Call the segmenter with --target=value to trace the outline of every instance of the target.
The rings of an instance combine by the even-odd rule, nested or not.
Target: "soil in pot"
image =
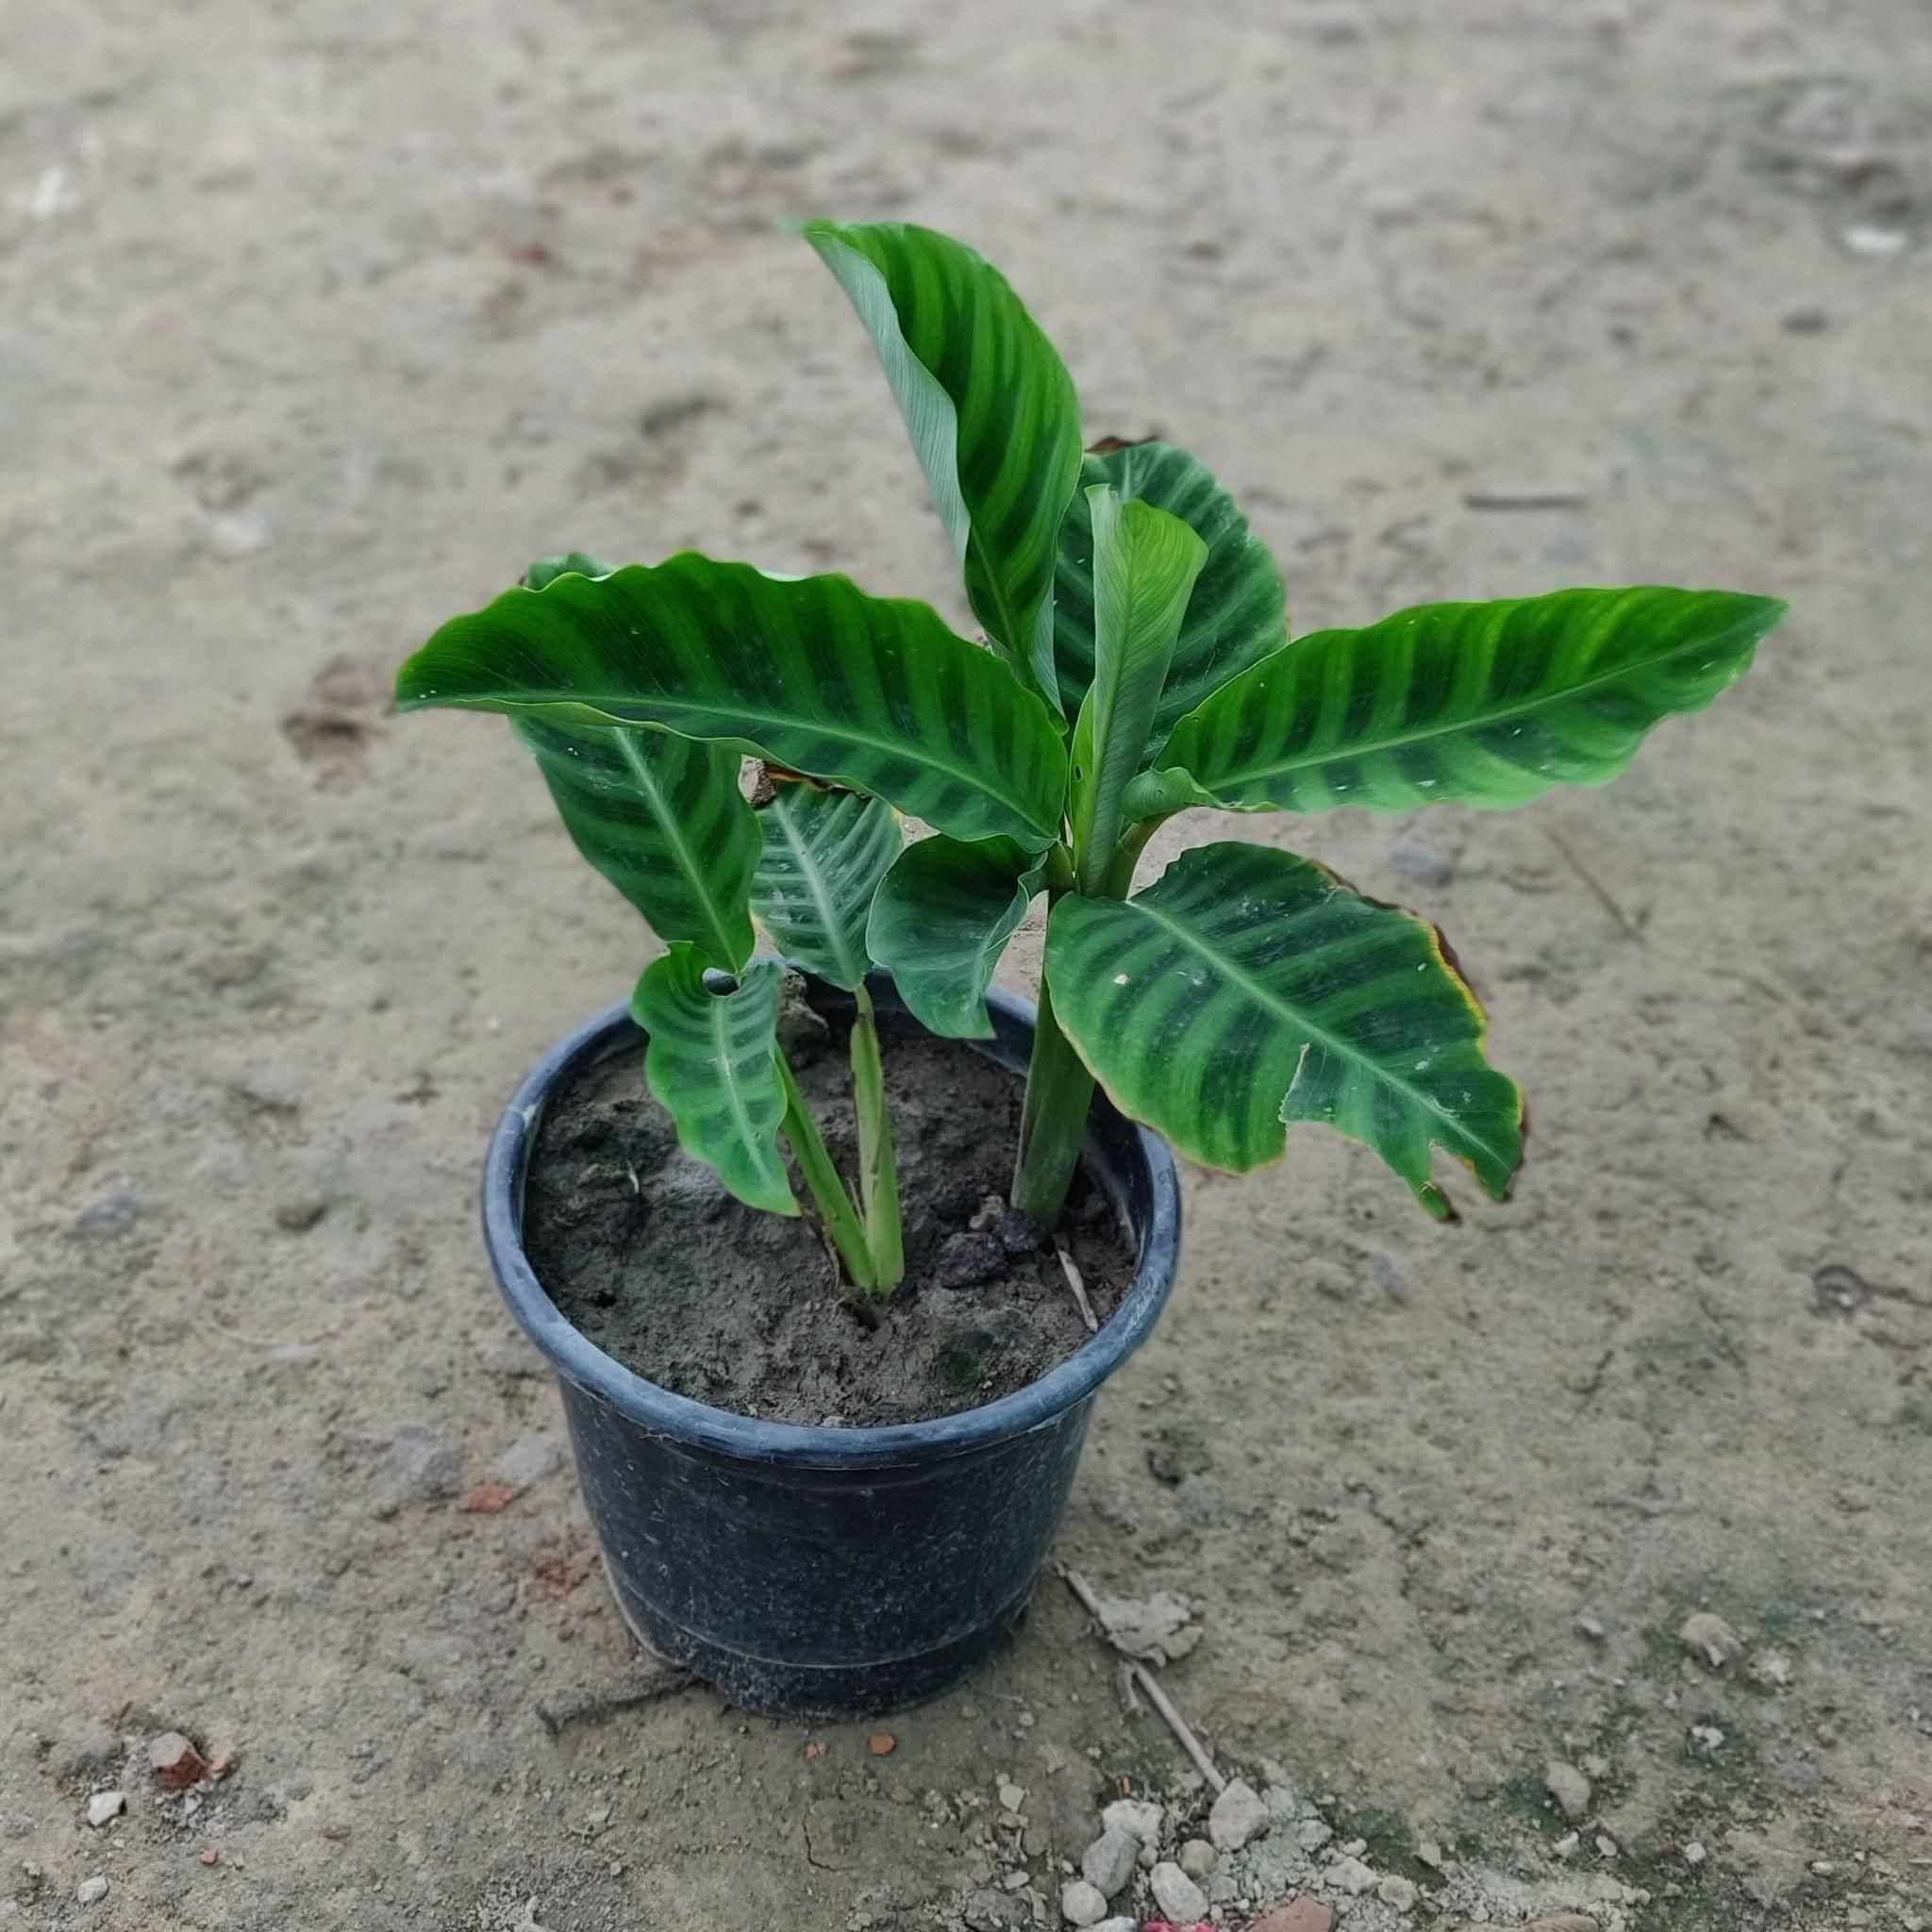
[[[1090,1339],[1056,1250],[1005,1206],[1018,1134],[1022,1088],[1014,1074],[963,1043],[894,1031],[882,1042],[904,1209],[907,1277],[868,1327],[839,1287],[830,1256],[810,1219],[775,1217],[744,1207],[678,1147],[671,1120],[647,1092],[641,1048],[584,1070],[547,1108],[530,1160],[524,1209],[525,1246],[539,1280],[568,1319],[607,1354],[660,1387],[716,1407],[775,1421],[861,1426],[913,1422],[965,1410],[1025,1387]],[[1098,1320],[1105,1322],[1133,1281],[1137,1257],[1104,1194],[1080,1174],[1061,1229]],[[843,1173],[854,1174],[856,1139],[843,1026],[835,1019],[821,1043],[792,1049],[800,1084]]]

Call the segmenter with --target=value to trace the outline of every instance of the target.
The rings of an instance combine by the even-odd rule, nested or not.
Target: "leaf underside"
[[[514,734],[535,757],[570,836],[584,858],[638,909],[663,942],[693,941],[719,969],[737,970],[749,957],[755,943],[747,901],[761,845],[758,822],[739,789],[740,757],[719,746],[633,726],[560,722],[545,713],[512,717]]]
[[[1078,397],[1058,353],[999,272],[971,248],[928,229],[899,224],[843,225],[820,220],[802,230],[844,289],[874,342],[962,571],[973,610],[1015,668],[1048,698],[1054,696],[1052,612],[1057,531],[1081,470]]]
[[[757,815],[763,831],[763,846],[752,891],[752,908],[780,952],[802,968],[849,991],[859,988],[868,970],[867,925],[877,886],[903,848],[898,817],[883,800],[796,783],[781,783]]]
[[[1277,1158],[1285,1149],[1285,1122],[1322,1121],[1375,1150],[1438,1215],[1449,1208],[1430,1178],[1432,1144],[1466,1161],[1491,1193],[1501,1198],[1522,1156],[1522,1102],[1514,1084],[1484,1060],[1481,1006],[1446,958],[1435,930],[1413,915],[1363,899],[1318,864],[1272,848],[1227,842],[1191,850],[1131,901],[1062,897],[1048,923],[1047,970],[1061,1027],[1116,1103],[1205,1165],[1241,1172]]]
[[[791,769],[871,792],[958,837],[1008,836],[1039,850],[1058,833],[1065,780],[1064,747],[1047,708],[991,655],[955,635],[926,605],[868,596],[841,575],[777,580],[751,567],[685,553],[655,567],[630,566],[600,579],[563,574],[541,592],[513,589],[478,612],[450,621],[402,668],[396,688],[399,709],[446,706],[542,714],[560,722],[646,724],[768,758]]]
[[[874,903],[869,934],[870,952],[890,972],[908,1007],[925,1027],[945,1038],[990,1038],[993,1032],[985,996],[1006,944],[1023,921],[1042,876],[1037,859],[1009,839],[964,842],[941,835],[908,845],[888,873]]]
[[[748,962],[729,993],[712,993],[704,983],[705,959],[695,947],[680,941],[644,972],[632,997],[633,1015],[648,1035],[644,1072],[652,1092],[673,1118],[683,1151],[714,1168],[731,1193],[755,1208],[788,1216],[799,1212],[777,1144],[786,1106],[777,1058],[777,1024],[783,973],[779,960],[764,955]]]
[[[1524,803],[1559,783],[1602,785],[1624,768],[1647,731],[1667,715],[1700,709],[1747,670],[1756,645],[1785,611],[1775,600],[1729,592],[1640,587],[1609,590],[1574,589],[1525,599],[1417,607],[1359,630],[1330,630],[1303,637],[1225,685],[1176,725],[1153,776],[1138,782],[1135,802],[1151,808],[1158,797],[1235,808],[1316,811],[1345,804],[1389,812],[1445,799],[1493,808]]]
[[[1066,714],[1075,717],[1093,675],[1095,623],[1090,489],[1110,484],[1124,500],[1147,502],[1181,519],[1204,540],[1208,551],[1187,607],[1141,761],[1154,758],[1177,721],[1224,681],[1281,647],[1286,640],[1285,594],[1278,567],[1234,501],[1198,458],[1170,442],[1147,441],[1088,456],[1059,534],[1055,610],[1057,677]]]

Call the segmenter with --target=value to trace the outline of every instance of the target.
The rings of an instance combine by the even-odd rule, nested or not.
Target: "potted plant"
[[[1151,833],[1175,812],[1522,805],[1557,784],[1607,781],[1662,717],[1701,708],[1741,674],[1783,607],[1756,595],[1639,587],[1426,607],[1289,641],[1278,570],[1201,462],[1167,442],[1084,444],[1071,377],[1004,277],[967,246],[912,225],[804,227],[868,328],[912,437],[986,640],[969,642],[923,602],[869,596],[842,575],[783,577],[693,553],[616,571],[580,554],[546,561],[483,610],[447,623],[400,671],[398,705],[507,712],[584,856],[637,907],[665,947],[631,997],[570,1036],[529,1076],[502,1120],[485,1169],[485,1237],[510,1307],[559,1374],[586,1500],[619,1601],[641,1639],[760,1711],[857,1715],[933,1694],[983,1657],[1024,1607],[1060,1515],[1097,1388],[1146,1334],[1171,1289],[1180,1233],[1173,1149],[1241,1172],[1278,1158],[1291,1123],[1324,1121],[1376,1152],[1439,1218],[1452,1209],[1431,1169],[1440,1147],[1503,1197],[1523,1153],[1521,1095],[1484,1058],[1484,1013],[1436,929],[1283,848],[1231,841],[1196,846],[1136,891],[1136,865]],[[1050,902],[1038,1011],[990,988],[1003,947],[1041,892]],[[901,814],[933,828],[907,843]]]

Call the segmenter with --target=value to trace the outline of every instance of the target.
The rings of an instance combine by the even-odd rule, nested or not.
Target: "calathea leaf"
[[[1052,611],[1057,532],[1081,468],[1078,399],[1060,358],[1000,274],[972,248],[927,229],[898,224],[844,225],[818,220],[802,230],[841,283],[872,337],[962,569],[971,606],[995,642],[1045,696],[1055,698]]]
[[[1092,535],[1095,636],[1093,678],[1078,713],[1071,755],[1071,812],[1075,859],[1083,891],[1098,890],[1107,874],[1123,830],[1122,800],[1128,783],[1139,771],[1189,598],[1208,552],[1202,539],[1183,521],[1143,501],[1124,502],[1110,486],[1097,485],[1086,491]]]
[[[840,575],[776,580],[748,566],[685,553],[655,567],[629,566],[603,578],[562,574],[540,592],[513,589],[482,610],[446,623],[399,672],[398,708],[449,706],[533,714],[559,723],[646,724],[768,758],[801,772],[874,793],[958,837],[1008,836],[1040,850],[1058,833],[1065,782],[1064,749],[1047,708],[991,656],[953,634],[926,605],[869,597]]]
[[[904,845],[897,815],[883,800],[783,781],[757,813],[764,841],[752,891],[752,908],[781,952],[803,968],[849,991],[861,987],[870,964],[865,934],[876,889]]]
[[[754,950],[748,898],[761,846],[758,821],[739,789],[740,757],[718,746],[636,726],[557,721],[542,712],[511,718],[517,739],[534,755],[571,837],[584,858],[629,900],[663,941],[691,941],[720,969],[736,971]]]
[[[1756,644],[1783,616],[1782,603],[1740,593],[1642,587],[1567,590],[1526,599],[1417,607],[1360,630],[1330,630],[1303,637],[1223,686],[1175,726],[1153,775],[1139,782],[1130,809],[1147,812],[1191,802],[1238,808],[1314,811],[1347,804],[1388,811],[1450,799],[1480,807],[1507,807],[1530,800],[1558,783],[1602,784],[1624,768],[1646,732],[1667,715],[1702,708],[1748,668]]]
[[[1241,1172],[1281,1156],[1287,1122],[1324,1121],[1375,1150],[1439,1216],[1450,1209],[1430,1177],[1432,1144],[1467,1162],[1490,1192],[1501,1198],[1522,1156],[1522,1099],[1515,1086],[1483,1058],[1484,1013],[1430,925],[1409,914],[1362,898],[1321,866],[1282,851],[1241,843],[1216,843],[1186,853],[1132,900],[1062,896],[1050,918],[1045,966],[1061,1027],[1116,1104],[1207,1165]]]
[[[1176,445],[1151,440],[1089,453],[1059,534],[1055,599],[1056,658],[1060,699],[1069,716],[1076,715],[1092,676],[1094,651],[1093,533],[1089,503],[1093,486],[1109,484],[1124,500],[1146,502],[1181,519],[1204,540],[1208,552],[1189,603],[1141,762],[1151,760],[1176,722],[1220,684],[1286,642],[1285,593],[1277,566],[1231,497],[1198,459]]]
[[[580,551],[572,551],[562,556],[536,559],[525,572],[523,579],[524,587],[535,591],[541,591],[558,576],[567,574],[575,574],[597,578],[608,575],[614,567]]]
[[[712,1166],[730,1191],[752,1207],[781,1214],[798,1213],[776,1140],[788,1107],[778,1060],[776,1029],[784,969],[774,958],[759,957],[745,966],[733,991],[714,994],[704,982],[705,959],[696,947],[678,941],[642,974],[632,998],[632,1013],[648,1036],[644,1069],[652,1092],[672,1116],[684,1152]]]
[[[873,905],[869,933],[871,955],[890,972],[909,1010],[932,1032],[951,1038],[989,1038],[993,1031],[984,997],[1008,941],[1023,921],[1044,871],[1038,857],[1008,839],[966,842],[940,835],[908,845],[887,874]]]

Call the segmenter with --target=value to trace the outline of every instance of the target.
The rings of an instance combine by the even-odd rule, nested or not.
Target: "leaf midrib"
[[[829,948],[851,983],[855,985],[864,978],[863,963],[856,961],[847,951],[844,934],[822,872],[793,822],[790,801],[782,795],[773,802],[786,839],[817,908]]]
[[[721,942],[717,965],[735,969],[739,963],[722,904],[711,890],[708,873],[698,863],[675,813],[669,808],[660,789],[631,739],[632,726],[615,725],[608,727],[623,758],[629,765],[686,876],[691,881],[713,925],[713,939]]]
[[[1274,776],[1339,760],[1389,751],[1527,715],[1549,704],[1587,694],[1636,671],[1653,669],[1694,648],[1710,649],[1728,639],[1721,638],[1698,646],[1684,643],[1638,662],[1624,664],[1558,691],[1545,692],[1492,711],[1378,739],[1354,741],[1345,745],[1287,758],[1248,764],[1214,773],[1207,779],[1184,765],[1162,767],[1161,771],[1179,771],[1204,784],[1232,784],[1257,777]],[[1214,693],[1197,708],[1197,712],[1213,701]],[[1292,642],[1283,647],[1284,652],[1296,648]]]
[[[754,1169],[763,1177],[763,1163],[758,1160],[752,1126],[740,1089],[738,1069],[730,1052],[730,1041],[726,1026],[730,995],[709,997],[711,1027],[716,1062],[720,1069],[724,1085],[739,1132],[741,1146],[751,1158]]]
[[[1139,912],[1173,934],[1179,941],[1217,968],[1228,979],[1250,992],[1259,1003],[1338,1055],[1369,1071],[1375,1078],[1407,1095],[1420,1107],[1457,1129],[1460,1141],[1481,1146],[1491,1158],[1507,1166],[1509,1157],[1431,1097],[1394,1074],[1384,1065],[1307,1019],[1306,1015],[1205,942],[1188,927],[1144,900],[1122,901],[1123,908]]]

